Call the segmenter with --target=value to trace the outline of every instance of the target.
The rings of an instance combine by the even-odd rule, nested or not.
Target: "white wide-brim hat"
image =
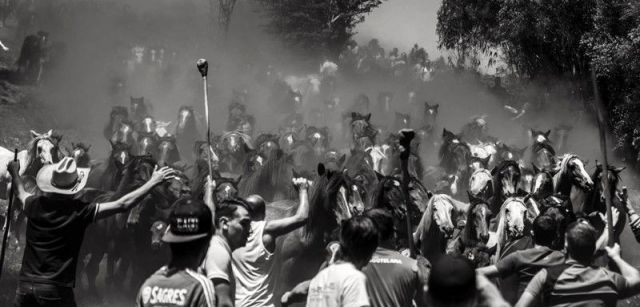
[[[89,176],[90,168],[78,168],[74,159],[70,157],[66,157],[57,163],[43,166],[39,171],[36,178],[38,188],[43,192],[70,195],[76,194],[85,187]]]

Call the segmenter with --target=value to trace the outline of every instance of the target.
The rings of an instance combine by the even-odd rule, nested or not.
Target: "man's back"
[[[25,207],[30,209],[25,213],[28,218],[25,249],[20,276],[21,281],[44,283],[67,287],[73,287],[75,283],[75,277],[77,260],[86,227],[94,221],[97,209],[97,204],[88,204],[73,198],[61,196],[32,196],[26,199]]]
[[[505,295],[509,301],[509,297],[514,304],[517,299],[524,291],[531,279],[542,269],[558,265],[565,262],[565,256],[562,252],[551,249],[545,246],[539,246],[529,249],[518,251],[508,255],[496,263],[496,267],[500,276],[505,277],[517,275],[518,283],[517,293],[513,293],[513,295]]]
[[[630,288],[624,278],[620,275],[604,268],[598,267],[585,266],[569,259],[566,267],[562,267],[560,271],[553,273],[558,267],[553,267],[542,271],[534,277],[525,291],[532,293],[544,293],[547,306],[565,307],[588,306],[615,306],[618,298],[625,297]],[[557,275],[551,278],[550,275]]]
[[[403,256],[399,252],[379,247],[374,254],[368,265],[362,270],[367,278],[366,284],[370,299],[371,306],[376,307],[411,306],[414,298],[418,289],[421,289],[421,283],[419,278],[417,261],[413,259]]]
[[[273,284],[271,280],[274,273],[272,272],[274,259],[273,254],[268,251],[265,247],[262,239],[265,223],[265,221],[252,222],[252,233],[249,238],[245,247],[239,248],[234,251],[232,259],[234,275],[236,276],[236,298],[235,303],[237,307],[250,306],[273,306]]]
[[[136,306],[141,307],[167,306],[206,307],[215,307],[215,295],[213,283],[203,275],[190,270],[189,269],[170,272],[166,266],[155,273],[144,282],[138,295],[136,301]]]
[[[346,262],[332,264],[318,273],[310,282],[308,297],[306,307],[355,307],[370,306],[366,288],[366,278],[364,274],[356,269],[353,264]]]

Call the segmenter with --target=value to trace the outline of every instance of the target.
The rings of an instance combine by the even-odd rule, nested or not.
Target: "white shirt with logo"
[[[366,278],[364,274],[355,268],[353,264],[346,262],[339,262],[329,266],[320,272],[311,280],[307,300],[307,307],[357,307],[370,306],[366,286]]]

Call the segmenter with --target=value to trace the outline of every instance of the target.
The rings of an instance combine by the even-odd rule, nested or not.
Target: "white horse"
[[[52,130],[50,130],[46,133],[40,134],[32,130],[31,133],[32,139],[29,144],[29,148],[18,152],[17,159],[20,163],[20,168],[19,175],[23,176],[29,167],[33,162],[37,162],[43,165],[54,163],[57,157],[54,157],[57,146],[56,142],[52,138]],[[7,183],[11,180],[7,167],[9,163],[14,159],[14,152],[1,146],[0,149],[0,182]]]

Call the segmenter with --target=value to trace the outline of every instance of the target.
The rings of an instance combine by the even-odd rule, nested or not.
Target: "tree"
[[[307,0],[303,1],[295,0],[260,0],[266,9],[269,20],[267,29],[281,38],[287,46],[297,49],[311,56],[324,55],[336,59],[354,34],[354,29],[357,24],[363,22],[366,15],[381,4],[382,0]]]
[[[595,7],[595,0],[545,0],[541,1],[519,0],[444,0],[438,12],[438,23],[439,47],[457,51],[461,58],[481,53],[490,56],[496,56],[491,50],[500,49],[504,55],[503,60],[512,67],[518,75],[531,79],[550,76],[576,75],[581,77],[588,76],[588,62],[584,57],[584,52],[579,43],[583,35],[592,29],[592,18]]]

